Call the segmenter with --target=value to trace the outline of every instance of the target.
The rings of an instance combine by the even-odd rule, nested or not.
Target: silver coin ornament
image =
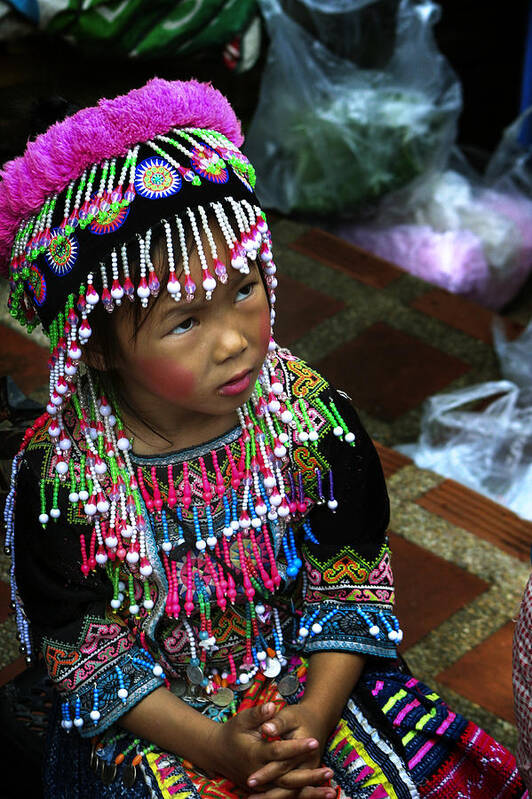
[[[277,657],[268,657],[266,660],[266,667],[263,672],[265,676],[269,678],[273,678],[277,677],[281,670],[281,664]]]
[[[186,684],[183,680],[177,679],[179,680],[173,680],[170,685],[170,690],[177,698],[184,696],[186,692]]]
[[[220,687],[217,692],[211,695],[210,699],[212,703],[218,707],[226,707],[231,704],[234,698],[234,692],[230,688],[226,687]]]
[[[122,780],[125,786],[129,788],[133,787],[136,781],[137,777],[137,767],[132,765],[124,766],[122,774]]]
[[[115,780],[117,772],[117,767],[115,763],[105,763],[102,770],[101,777],[102,782],[106,785],[109,785]]]
[[[204,678],[203,672],[197,665],[189,664],[186,669],[186,674],[187,678],[192,685],[200,685]]]
[[[290,696],[297,692],[300,686],[299,679],[294,675],[286,675],[279,681],[278,686],[279,693],[284,697]]]

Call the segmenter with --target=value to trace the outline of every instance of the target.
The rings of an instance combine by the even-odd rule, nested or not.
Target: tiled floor
[[[329,377],[333,384],[342,386],[352,398],[356,406],[385,421],[393,421],[409,411],[418,407],[426,397],[438,392],[469,371],[469,365],[456,357],[448,354],[415,336],[380,321],[369,326],[355,338],[342,344],[317,363],[319,370]],[[346,364],[350,364],[350,369],[346,371]]]
[[[436,474],[416,468],[409,459],[394,450],[393,445],[417,438],[423,401],[431,394],[498,377],[497,364],[490,342],[493,313],[433,287],[321,231],[278,218],[272,225],[280,275],[277,338],[323,371],[333,383],[349,392],[378,448],[391,497],[391,538],[397,585],[397,606],[405,634],[403,653],[412,670],[508,746],[515,747],[516,736],[512,718],[510,653],[513,622],[527,576],[532,527],[505,509]],[[39,366],[39,349],[14,331],[8,318],[0,328],[4,343],[0,372],[12,374],[24,390],[32,392],[45,382],[44,358]],[[0,561],[0,684],[24,667],[13,638],[12,618],[7,619],[7,560]],[[522,313],[504,320],[510,335],[517,335],[521,329]]]

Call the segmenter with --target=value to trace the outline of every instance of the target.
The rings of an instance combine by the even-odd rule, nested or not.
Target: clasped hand
[[[302,705],[286,706],[277,712],[272,702],[242,711],[223,724],[217,725],[216,738],[216,770],[237,785],[257,794],[262,799],[334,799],[336,792],[324,783],[333,775],[331,770],[319,765],[327,734],[321,727],[318,719]]]

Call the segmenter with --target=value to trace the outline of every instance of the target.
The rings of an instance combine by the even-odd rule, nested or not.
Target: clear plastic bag
[[[532,520],[532,359],[532,321],[521,336],[513,342],[507,341],[500,326],[494,330],[495,346],[500,362],[502,374],[508,379],[470,386],[458,391],[433,396],[426,402],[421,423],[421,433],[417,443],[397,446],[396,449],[412,458],[419,467],[426,468],[453,479],[504,505],[525,519]]]
[[[405,185],[429,169],[444,164],[455,136],[455,124],[461,105],[460,85],[444,58],[438,53],[431,30],[440,13],[437,5],[429,0],[283,0],[258,0],[271,40],[257,108],[247,136],[246,151],[258,172],[261,204],[285,212],[352,214],[358,208],[375,202],[384,194]]]

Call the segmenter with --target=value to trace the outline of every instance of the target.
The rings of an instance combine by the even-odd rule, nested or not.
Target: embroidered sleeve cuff
[[[82,737],[91,737],[102,732],[151,692],[164,684],[164,674],[162,669],[145,650],[135,643],[129,650],[105,670],[99,671],[94,679],[87,679],[73,692],[63,694],[62,709],[62,726],[66,731],[76,727]]]
[[[357,604],[349,605],[323,601],[319,606],[306,604],[299,628],[297,642],[305,654],[327,650],[346,651],[382,657],[396,658],[396,648],[402,639],[402,633],[398,621],[389,608],[383,607],[364,608]]]

